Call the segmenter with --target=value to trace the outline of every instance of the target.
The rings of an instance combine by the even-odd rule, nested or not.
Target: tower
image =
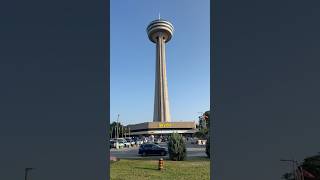
[[[168,21],[159,18],[159,19],[153,21],[148,25],[147,30],[148,36],[151,41],[156,44],[156,60],[155,83],[155,88],[154,107],[154,111],[153,122],[170,122],[171,120],[169,104],[168,91],[167,83],[166,68],[165,47],[165,43],[169,42],[172,36],[173,32],[173,25]]]

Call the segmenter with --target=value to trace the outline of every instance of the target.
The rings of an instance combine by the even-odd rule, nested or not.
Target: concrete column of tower
[[[164,37],[161,32],[159,35],[157,39],[157,43],[156,50],[157,51],[156,56],[156,65],[157,63],[156,70],[156,83],[155,88],[157,92],[155,94],[154,121],[167,122],[171,121],[168,94],[167,80],[166,73],[166,67],[165,50],[165,46]]]
[[[173,27],[171,23],[164,20],[160,19],[151,22],[148,27],[147,30],[149,38],[152,42],[156,43],[156,63],[155,86],[154,109],[154,114],[153,121],[158,122],[170,122],[171,120],[169,104],[168,90],[167,83],[166,68],[165,47],[165,43],[171,39],[173,31]]]

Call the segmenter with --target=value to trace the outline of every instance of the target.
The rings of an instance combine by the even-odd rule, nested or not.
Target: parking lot
[[[168,154],[167,156],[150,156],[144,157],[138,154],[139,146],[134,147],[117,149],[114,148],[110,149],[110,155],[122,159],[158,159],[159,157],[168,158]],[[200,145],[188,143],[186,144],[187,148],[187,158],[202,157],[206,157],[205,148],[205,146],[204,145]],[[162,147],[167,147],[167,144],[163,142],[158,144]]]

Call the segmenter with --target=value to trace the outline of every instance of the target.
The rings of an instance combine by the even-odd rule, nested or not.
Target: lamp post
[[[121,129],[122,131],[122,138],[124,138],[124,127],[122,125]]]
[[[113,126],[111,129],[111,140],[113,136]]]
[[[119,138],[119,118],[120,114],[119,113],[117,117],[116,128],[116,138]]]

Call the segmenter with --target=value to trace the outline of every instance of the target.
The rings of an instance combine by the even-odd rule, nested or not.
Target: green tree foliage
[[[320,180],[320,153],[317,153],[319,154],[309,157],[305,158],[303,164],[302,163],[302,168],[306,170],[315,176],[316,178],[312,180]],[[309,179],[304,179],[307,180]]]
[[[169,136],[168,147],[169,158],[174,161],[183,161],[186,157],[186,146],[185,142],[180,134],[176,133],[173,133]]]
[[[194,137],[196,137],[200,139],[205,139],[207,135],[208,131],[206,129],[202,129],[198,131],[199,132],[194,133]]]
[[[210,138],[209,134],[210,130],[210,111],[206,111],[203,115],[206,122],[207,131],[206,135],[207,133],[207,138],[206,149],[206,153],[209,158],[210,158]]]
[[[320,153],[317,153],[319,154],[309,157],[305,158],[301,166],[300,167],[306,171],[310,173],[315,177],[313,178],[311,178],[306,175],[305,174],[304,180],[320,180]],[[283,179],[290,180],[294,180],[294,176],[292,172],[288,173],[285,173],[282,177]]]
[[[121,123],[113,122],[110,125],[109,133],[111,139],[111,137],[114,138],[116,137],[116,134],[120,135],[118,136],[121,137],[125,134],[122,133],[122,128],[124,128],[123,131],[126,132],[127,130]]]
[[[206,111],[203,115],[205,120],[206,120],[206,126],[209,131],[210,127],[210,111]]]

